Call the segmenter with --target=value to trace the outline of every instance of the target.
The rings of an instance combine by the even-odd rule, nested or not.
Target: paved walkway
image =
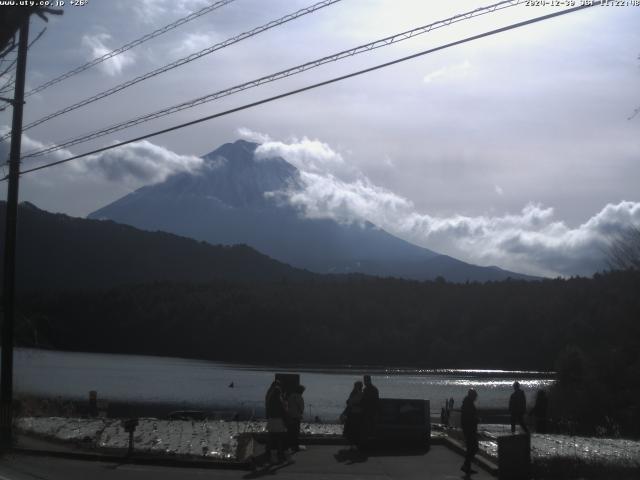
[[[342,480],[421,480],[460,479],[466,477],[459,469],[462,462],[461,456],[444,446],[434,446],[427,452],[417,452],[413,454],[375,453],[367,456],[351,453],[342,446],[319,445],[294,455],[294,463],[273,468],[263,467],[253,471],[243,470],[165,467],[161,466],[79,460],[20,454],[9,454],[0,459],[0,480],[81,480],[178,479],[244,479],[269,478],[313,480],[325,479]],[[486,472],[476,467],[480,472],[470,477],[477,480],[486,480],[494,478]]]

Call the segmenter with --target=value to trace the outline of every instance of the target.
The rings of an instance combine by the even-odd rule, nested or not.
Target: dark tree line
[[[248,284],[227,282],[200,284],[162,282],[100,291],[40,292],[21,295],[20,342],[73,350],[173,355],[230,361],[303,363],[347,363],[424,366],[434,368],[462,367],[554,370],[559,353],[568,345],[576,345],[586,352],[608,355],[634,353],[640,341],[640,272],[627,271],[597,275],[592,279],[577,278],[535,282],[513,281],[461,284],[352,277],[340,280]]]
[[[25,294],[20,299],[19,340],[21,344],[80,351],[164,355],[250,363],[407,365],[430,368],[482,368],[559,370],[557,410],[579,423],[603,424],[607,417],[637,423],[637,399],[640,394],[640,272],[629,270],[597,275],[593,278],[556,279],[537,282],[511,281],[462,284],[351,277],[318,281],[263,283],[156,283],[101,291],[45,292]]]

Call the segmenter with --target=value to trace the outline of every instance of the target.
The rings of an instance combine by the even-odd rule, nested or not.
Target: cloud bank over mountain
[[[266,135],[243,129],[238,132],[248,138],[267,140],[255,151],[258,156],[281,156],[300,170],[303,189],[278,193],[281,198],[302,209],[309,218],[329,218],[342,222],[359,222],[367,220],[392,233],[419,245],[474,263],[486,265],[495,264],[503,268],[545,276],[589,275],[606,267],[605,256],[611,238],[633,224],[640,224],[640,202],[626,201],[608,204],[581,224],[572,226],[557,218],[553,207],[546,207],[532,200],[518,212],[501,215],[485,215],[475,216],[455,215],[447,217],[434,216],[417,211],[412,201],[375,184],[345,161],[342,155],[323,142],[306,138],[296,139],[286,142],[272,140]]]

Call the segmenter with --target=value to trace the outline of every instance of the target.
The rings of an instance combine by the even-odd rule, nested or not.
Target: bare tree
[[[640,227],[634,225],[619,234],[612,240],[607,253],[607,261],[610,268],[614,270],[640,270]]]

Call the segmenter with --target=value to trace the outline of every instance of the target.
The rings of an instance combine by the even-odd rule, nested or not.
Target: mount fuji
[[[305,218],[301,210],[269,193],[301,188],[300,171],[281,157],[258,159],[254,155],[258,144],[239,140],[225,144],[203,157],[204,165],[196,172],[184,172],[173,174],[160,183],[143,187],[90,214],[91,219],[107,219],[146,230],[168,232],[215,244],[246,244],[277,260],[318,273],[360,273],[420,280],[440,278],[455,282],[501,280],[509,277],[527,279],[534,278],[493,267],[482,267],[466,263],[415,245],[398,238],[366,221],[347,224],[328,219]]]

